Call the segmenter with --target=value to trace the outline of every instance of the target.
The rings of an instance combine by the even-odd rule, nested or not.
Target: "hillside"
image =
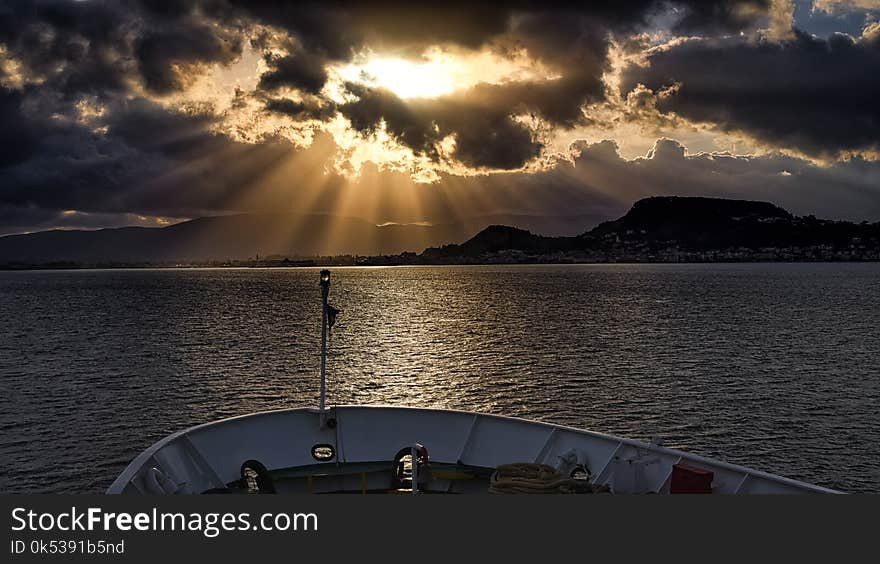
[[[428,249],[418,258],[423,262],[453,263],[464,262],[659,262],[737,260],[880,260],[880,223],[860,224],[795,216],[771,203],[709,198],[651,197],[639,201],[621,218],[606,222],[576,237],[543,237],[521,230],[492,226],[462,244]]]

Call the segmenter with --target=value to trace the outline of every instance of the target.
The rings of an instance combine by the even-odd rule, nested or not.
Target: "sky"
[[[0,0],[0,235],[54,229],[166,225],[199,216],[272,211],[331,214],[385,223],[440,224],[506,214],[559,218],[615,218],[639,199],[650,195],[690,195],[767,200],[796,214],[857,221],[880,221],[880,0],[649,0],[569,3],[514,1],[504,3],[280,2],[225,0]]]

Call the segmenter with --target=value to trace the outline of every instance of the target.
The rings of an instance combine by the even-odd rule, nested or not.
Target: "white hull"
[[[305,408],[266,412],[222,420],[181,431],[157,442],[134,459],[106,491],[110,494],[167,493],[198,493],[225,488],[242,477],[242,464],[250,460],[258,461],[276,477],[277,493],[315,492],[378,491],[388,487],[393,459],[403,448],[419,443],[427,447],[432,465],[471,469],[493,469],[500,465],[523,462],[557,465],[561,456],[575,454],[579,462],[591,471],[593,484],[608,486],[613,493],[669,493],[673,464],[682,463],[715,473],[710,486],[713,494],[840,493],[826,488],[652,444],[547,423],[459,411],[393,407],[349,406],[332,408],[324,414],[331,425],[321,426],[321,411]],[[427,490],[440,492],[467,493],[485,492],[484,482],[467,483],[465,472],[436,472]],[[334,457],[322,462],[312,457],[315,445],[331,445]]]

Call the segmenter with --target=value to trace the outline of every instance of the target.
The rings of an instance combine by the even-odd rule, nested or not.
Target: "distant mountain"
[[[467,256],[475,256],[485,253],[505,249],[515,249],[531,253],[539,253],[554,252],[575,239],[568,237],[547,237],[533,234],[529,231],[513,227],[498,225],[491,225],[461,245],[454,245],[447,248],[454,248]]]
[[[467,233],[464,237],[470,237],[488,226],[497,225],[510,226],[548,236],[573,236],[584,232],[584,230],[598,225],[614,215],[604,212],[585,214],[579,214],[560,216],[544,216],[517,214],[499,214],[485,215],[462,219],[459,223],[463,227],[462,231]],[[464,239],[459,238],[452,241],[458,242]]]
[[[651,197],[637,201],[626,215],[616,220],[605,222],[588,233],[594,237],[614,233],[621,234],[631,232],[637,232],[655,239],[686,241],[696,244],[700,244],[732,229],[736,233],[743,234],[754,228],[755,224],[769,224],[792,220],[793,216],[783,209],[770,203],[765,202],[696,197]]]
[[[880,223],[864,224],[817,219],[813,216],[796,217],[780,207],[767,202],[690,197],[651,197],[636,202],[628,213],[620,219],[603,223],[580,237],[590,246],[599,248],[611,241],[665,248],[674,245],[682,250],[701,251],[743,248],[748,249],[825,246],[834,247],[858,246],[873,241],[876,248],[880,234]]]
[[[463,233],[461,226],[386,225],[380,227],[363,220],[322,215],[278,214],[246,214],[199,218],[163,228],[133,227],[90,231],[72,230],[57,230],[0,237],[0,263],[44,264],[51,262],[103,263],[146,262],[153,263],[245,259],[260,255],[303,256],[357,254],[364,255],[393,254],[458,240],[473,233]]]
[[[636,202],[627,214],[616,220],[604,222],[593,229],[575,237],[543,237],[524,230],[492,225],[462,244],[426,249],[419,258],[419,262],[432,263],[479,262],[562,262],[749,260],[880,260],[880,223],[860,224],[794,216],[782,208],[766,202],[689,197],[651,197]]]

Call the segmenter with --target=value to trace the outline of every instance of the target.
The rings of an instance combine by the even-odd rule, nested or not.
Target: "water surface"
[[[671,446],[834,488],[880,492],[880,264],[747,264],[743,265],[617,265],[352,268],[335,268],[331,302],[343,311],[332,334],[329,380],[329,401],[340,404],[392,404],[472,410],[537,419],[641,439],[658,436]],[[136,454],[161,437],[187,426],[256,411],[317,404],[320,307],[316,269],[234,269],[226,270],[147,270],[0,272],[0,492],[101,492]]]

